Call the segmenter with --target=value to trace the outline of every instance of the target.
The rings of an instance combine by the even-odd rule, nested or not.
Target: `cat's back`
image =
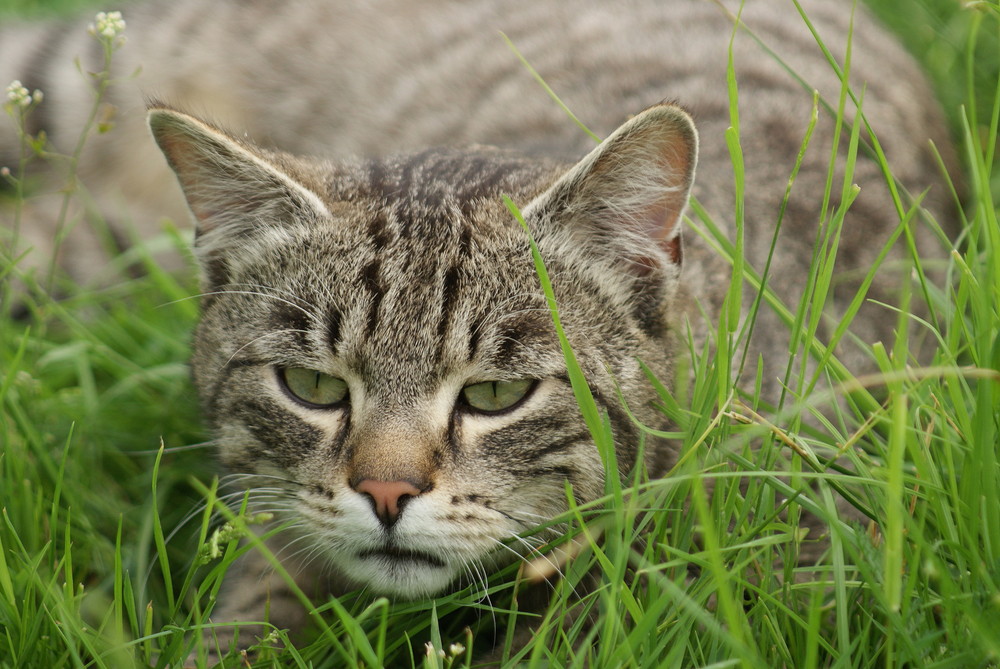
[[[572,2],[525,0],[366,0],[259,2],[177,0],[125,7],[128,42],[114,57],[114,75],[120,80],[107,94],[118,127],[91,140],[81,160],[81,173],[98,201],[110,201],[130,222],[145,226],[165,214],[184,221],[181,199],[143,124],[146,99],[155,98],[202,115],[268,146],[293,152],[331,156],[391,154],[438,145],[492,144],[530,153],[575,159],[595,142],[565,115],[505,42],[505,34],[570,109],[601,137],[617,127],[626,116],[664,99],[676,101],[692,112],[701,137],[696,196],[724,228],[731,227],[734,202],[731,157],[724,134],[731,123],[727,66],[731,41],[739,96],[740,139],[747,168],[747,221],[765,231],[773,224],[812,113],[814,88],[820,93],[821,116],[789,206],[790,246],[809,241],[796,231],[815,228],[835,126],[824,105],[836,107],[842,84],[837,70],[817,44],[817,36],[841,64],[851,39],[851,83],[864,94],[864,109],[900,183],[917,193],[937,179],[929,138],[947,153],[948,139],[926,83],[910,57],[866,12],[848,5],[811,0],[801,2],[808,24],[793,2],[716,0],[579,0]],[[0,80],[18,79],[45,92],[46,100],[35,112],[34,129],[46,128],[57,148],[71,148],[82,127],[93,94],[71,63],[79,55],[86,72],[100,69],[100,50],[81,22],[0,32]],[[856,206],[869,221],[864,235],[845,243],[847,263],[864,267],[873,244],[866,232],[890,229],[895,216],[879,169],[870,161],[856,171],[864,192]],[[715,284],[719,267],[700,266],[697,253],[689,258],[693,283]],[[771,236],[753,235],[751,253],[763,258]],[[0,154],[11,147],[11,132],[0,133]],[[933,207],[944,197],[943,188],[934,190],[927,200]],[[739,10],[749,29],[733,32]],[[788,259],[808,262],[808,248]]]
[[[625,115],[666,97],[680,101],[704,122],[729,116],[724,71],[738,3],[707,0],[648,0],[552,2],[529,0],[338,1],[297,0],[281,3],[183,0],[137,4],[126,8],[128,44],[115,57],[115,72],[127,81],[109,94],[123,115],[145,108],[137,92],[201,110],[259,139],[298,153],[381,154],[440,144],[493,143],[536,152],[557,152],[575,157],[591,140],[569,122],[503,40],[505,34],[583,122],[603,136],[619,124]],[[751,86],[766,85],[768,92],[816,87],[826,96],[836,96],[836,78],[792,2],[748,1],[742,16],[756,36],[802,77],[796,82],[746,34],[736,40],[736,67]],[[51,100],[54,120],[69,129],[80,123],[66,104],[87,86],[71,64],[78,55],[89,72],[100,68],[100,51],[79,22],[6,30],[0,43],[0,74],[44,90]],[[854,25],[855,78],[874,88],[876,100],[895,89],[908,99],[927,92],[909,57],[861,11]],[[852,15],[849,7],[813,1],[802,3],[812,25],[836,55],[842,55]]]

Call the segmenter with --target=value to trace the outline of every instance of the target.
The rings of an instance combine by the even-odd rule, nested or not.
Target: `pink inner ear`
[[[686,189],[680,187],[675,191],[665,191],[648,205],[642,215],[645,228],[644,232],[651,238],[663,245],[677,236],[677,227],[680,221],[680,215],[686,205]],[[676,174],[667,171],[666,174]]]
[[[693,175],[697,143],[696,135],[689,119],[679,111],[662,107],[653,109],[634,119],[610,137],[591,169],[587,185],[582,189],[581,197],[597,196],[601,201],[619,205],[625,216],[619,223],[632,229],[660,246],[674,265],[682,262],[682,246],[678,226],[687,201]]]
[[[687,204],[690,184],[686,182],[689,177],[693,160],[690,145],[680,133],[672,128],[667,130],[662,145],[661,161],[658,166],[674,183],[669,184],[677,190],[665,192],[651,213],[657,217],[653,222],[658,228],[653,235],[676,263],[680,263],[682,259],[681,242],[678,227],[682,213]]]
[[[681,215],[687,203],[687,186],[676,184],[676,190],[664,190],[656,195],[641,209],[637,219],[632,221],[632,225],[638,225],[642,233],[661,247],[667,254],[673,264],[681,265],[683,255],[681,235],[679,229]],[[683,162],[675,158],[675,162],[681,163],[682,172],[677,172],[677,167],[668,160],[656,166],[665,177],[671,175],[682,179],[687,169]]]

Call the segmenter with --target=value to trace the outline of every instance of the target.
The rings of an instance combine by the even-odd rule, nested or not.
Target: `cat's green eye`
[[[512,408],[527,396],[536,383],[532,378],[511,381],[487,381],[469,385],[464,387],[461,392],[461,397],[465,405],[472,410],[484,413],[496,413]]]
[[[304,368],[284,368],[279,371],[279,376],[286,390],[296,399],[308,405],[319,407],[328,407],[341,403],[348,397],[348,384],[342,379],[317,371]]]

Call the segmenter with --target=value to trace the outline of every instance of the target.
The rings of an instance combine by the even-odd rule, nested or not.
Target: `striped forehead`
[[[537,285],[525,235],[501,203],[496,187],[507,186],[496,172],[479,181],[481,189],[472,189],[468,173],[464,188],[452,188],[450,180],[433,181],[442,174],[424,165],[424,169],[385,171],[384,166],[372,167],[370,178],[377,193],[356,225],[356,241],[349,275],[343,277],[340,303],[329,310],[332,336],[328,338],[332,350],[376,386],[391,379],[415,389],[432,383],[450,368],[471,364],[494,351],[481,345],[483,337],[502,328],[508,341],[531,329],[508,322],[507,312],[531,314],[541,299],[531,288]]]
[[[460,305],[461,289],[466,273],[463,266],[470,262],[469,229],[456,210],[434,210],[423,206],[411,207],[395,206],[374,216],[368,228],[368,252],[359,264],[353,285],[355,292],[351,317],[355,324],[356,355],[371,360],[406,355],[412,360],[418,351],[426,353],[433,347],[434,340],[448,331],[447,325]]]
[[[473,363],[482,353],[477,345],[484,332],[495,329],[498,305],[509,304],[524,287],[517,279],[519,265],[526,270],[527,264],[508,257],[502,265],[496,248],[484,249],[472,242],[468,223],[454,210],[446,221],[443,212],[406,212],[420,222],[409,227],[398,212],[371,226],[366,248],[347,283],[352,293],[330,312],[331,323],[339,318],[337,335],[328,340],[333,352],[375,385],[391,380],[394,384],[403,383],[414,389],[433,383],[446,369]],[[435,232],[425,236],[400,233],[408,228],[433,228]]]
[[[260,268],[262,282],[281,285],[310,307],[308,315],[279,302],[270,304],[269,322],[281,325],[288,332],[310,332],[308,337],[287,336],[289,345],[324,370],[324,360],[349,368],[373,387],[405,386],[419,392],[455,368],[472,368],[485,360],[498,379],[508,366],[513,370],[519,361],[519,346],[551,323],[538,287],[526,235],[501,202],[501,192],[523,204],[547,184],[553,171],[519,159],[506,162],[474,154],[430,152],[407,159],[363,164],[329,193],[329,201],[345,203],[327,224],[301,228],[292,241],[273,248],[280,257]]]

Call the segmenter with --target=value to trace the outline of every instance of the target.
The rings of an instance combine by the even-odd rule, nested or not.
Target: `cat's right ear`
[[[265,152],[250,144],[238,140],[208,123],[187,114],[163,106],[152,106],[148,113],[148,123],[155,140],[178,179],[196,223],[198,255],[218,253],[233,242],[263,228],[286,226],[295,222],[323,219],[329,216],[328,208],[303,176],[297,172],[293,161],[280,155]]]

